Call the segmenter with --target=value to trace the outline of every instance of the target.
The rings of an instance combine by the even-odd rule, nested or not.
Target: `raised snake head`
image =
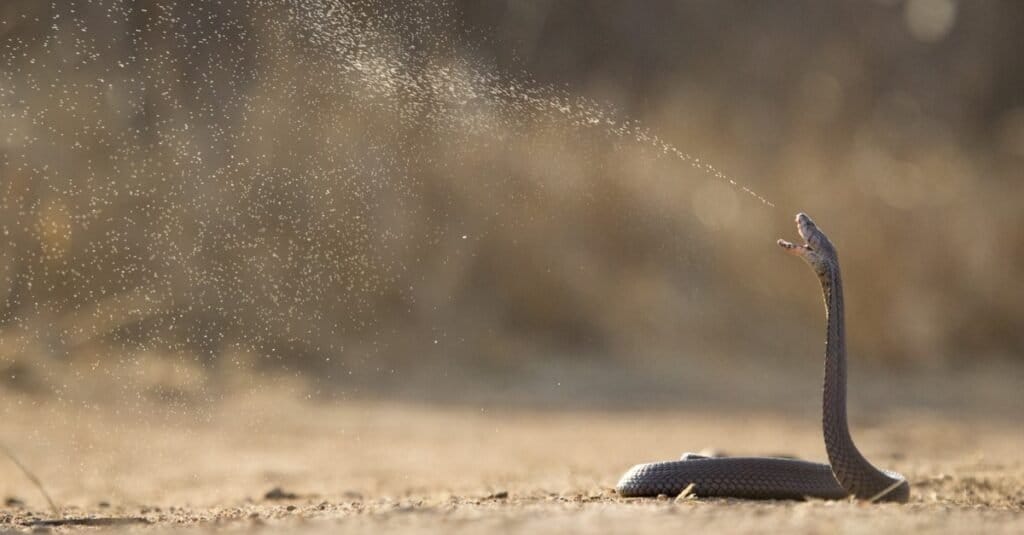
[[[824,233],[820,231],[810,217],[803,213],[798,213],[795,219],[797,226],[798,232],[805,242],[804,244],[795,244],[781,239],[777,241],[778,245],[789,253],[804,259],[820,277],[821,276],[837,267],[838,262],[836,250]]]

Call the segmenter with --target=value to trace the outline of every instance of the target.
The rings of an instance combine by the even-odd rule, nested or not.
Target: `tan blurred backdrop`
[[[776,237],[793,238],[793,214],[806,210],[840,248],[847,288],[851,345],[861,360],[934,368],[1023,357],[1024,199],[1024,70],[1019,69],[1024,4],[930,0],[855,2],[618,2],[610,1],[306,2],[242,1],[207,2],[7,0],[0,7],[0,380],[13,389],[45,388],[66,363],[136,381],[133,362],[190,362],[205,374],[238,368],[314,374],[326,385],[425,370],[429,378],[462,372],[507,373],[537,363],[676,363],[697,368],[727,356],[799,363],[820,351],[821,302],[812,273],[775,249]],[[646,131],[762,195],[770,205],[643,138]]]

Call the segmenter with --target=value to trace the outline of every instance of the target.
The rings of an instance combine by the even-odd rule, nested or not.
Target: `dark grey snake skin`
[[[909,499],[910,487],[903,475],[877,469],[866,460],[856,447],[849,432],[846,409],[846,358],[842,286],[836,250],[827,237],[805,213],[796,215],[797,230],[806,243],[801,245],[779,240],[778,244],[788,252],[804,259],[816,273],[821,282],[826,308],[826,339],[822,418],[825,444],[830,465],[793,459],[760,457],[712,458],[687,453],[679,460],[636,465],[623,475],[616,487],[621,496],[677,495],[692,484],[692,493],[698,496],[723,496],[756,499],[801,499],[805,498],[838,499],[851,495],[862,500],[906,503]]]

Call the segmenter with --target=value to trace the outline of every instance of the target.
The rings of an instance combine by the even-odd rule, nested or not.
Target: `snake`
[[[874,467],[860,452],[852,439],[847,419],[847,367],[843,291],[836,248],[822,230],[805,213],[798,213],[795,219],[798,233],[805,243],[796,244],[780,239],[776,242],[785,251],[806,261],[820,280],[825,304],[826,328],[822,406],[822,424],[828,464],[783,457],[719,457],[687,453],[679,460],[638,464],[627,471],[615,486],[618,494],[625,497],[674,496],[684,493],[698,497],[728,497],[748,499],[841,499],[851,497],[864,501],[907,503],[911,486],[902,474]]]

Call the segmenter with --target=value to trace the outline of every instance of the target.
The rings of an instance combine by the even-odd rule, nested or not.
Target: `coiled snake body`
[[[856,447],[849,432],[846,409],[846,358],[842,287],[836,250],[827,237],[805,213],[796,215],[797,230],[806,243],[801,245],[778,239],[778,244],[786,251],[804,259],[816,273],[822,285],[826,310],[826,340],[822,422],[829,464],[825,464],[785,458],[754,457],[714,458],[687,453],[681,460],[636,465],[623,475],[616,487],[621,496],[677,495],[692,484],[692,492],[698,496],[723,496],[757,499],[801,499],[806,497],[837,499],[852,495],[860,500],[906,502],[909,498],[909,484],[901,474],[877,469],[866,460]]]

